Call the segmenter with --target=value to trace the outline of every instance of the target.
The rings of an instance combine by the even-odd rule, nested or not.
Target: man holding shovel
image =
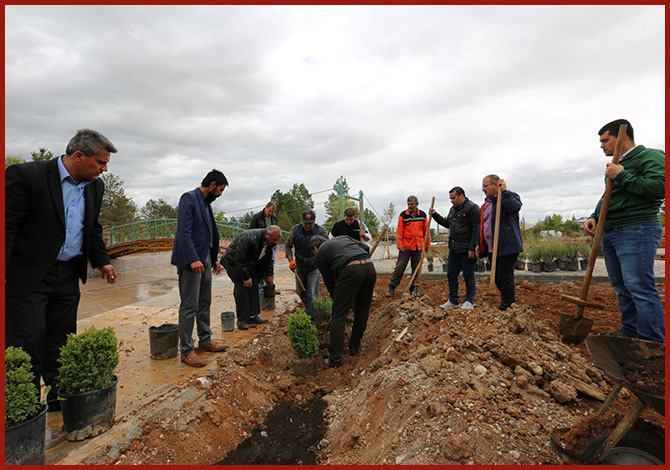
[[[417,267],[421,261],[424,239],[426,239],[426,252],[430,246],[430,236],[429,231],[426,237],[428,214],[418,209],[418,198],[411,194],[407,199],[408,209],[400,213],[396,231],[396,244],[399,251],[397,262],[386,293],[386,297],[392,297],[403,276],[407,263],[411,261],[411,265],[412,273],[416,271]],[[410,293],[415,296],[418,296],[418,289],[413,282],[410,286]]]
[[[445,309],[452,308],[472,309],[476,292],[475,271],[477,259],[476,252],[479,243],[480,221],[480,207],[466,197],[464,189],[457,185],[448,192],[452,205],[446,219],[433,209],[428,210],[437,223],[449,229],[449,252],[447,272],[449,292],[449,301],[439,306]],[[462,270],[466,289],[463,305],[460,305],[458,286],[458,276]]]
[[[622,325],[619,329],[605,335],[637,338],[665,343],[664,314],[659,294],[654,281],[654,261],[662,233],[658,212],[665,194],[665,151],[647,148],[635,144],[633,129],[628,121],[621,119],[609,123],[602,127],[599,132],[601,146],[606,156],[612,156],[620,125],[626,124],[627,128],[623,143],[619,164],[607,163],[605,177],[613,181],[612,191],[602,236],[602,249],[610,282],[617,293]],[[585,223],[586,234],[594,235],[603,202],[602,197],[594,212]]]
[[[505,181],[494,173],[483,178],[482,189],[486,197],[485,201],[481,208],[480,239],[480,257],[487,255],[489,259],[493,257],[496,212],[500,203],[500,215],[498,229],[498,243],[496,256],[495,277],[495,284],[501,295],[501,302],[498,308],[503,311],[510,307],[515,301],[514,276],[514,267],[519,253],[523,251],[523,247],[519,219],[519,212],[522,205],[520,197],[517,193],[508,190]]]

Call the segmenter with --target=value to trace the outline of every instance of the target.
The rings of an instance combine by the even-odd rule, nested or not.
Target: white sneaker
[[[472,303],[468,301],[464,301],[460,308],[463,309],[473,309],[473,305]]]
[[[456,308],[460,305],[452,303],[451,302],[449,299],[447,302],[439,306],[444,309],[451,308]]]

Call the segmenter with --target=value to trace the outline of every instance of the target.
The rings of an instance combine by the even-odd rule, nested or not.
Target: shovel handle
[[[370,251],[370,256],[371,258],[373,254],[379,244],[381,240],[384,236],[386,234],[388,227],[385,226],[377,239],[374,244]]]
[[[296,272],[294,270],[293,272],[294,274],[299,283],[303,290],[304,291],[306,291],[306,289],[300,278]]]
[[[497,254],[499,235],[500,216],[501,208],[501,198],[502,190],[500,186],[498,186],[497,195],[497,203],[495,219],[494,231],[494,235],[492,255],[490,286],[492,290],[495,286],[495,277],[497,258]]]
[[[432,216],[429,211],[429,215],[425,231],[423,245],[420,260],[410,280],[409,286],[411,286],[414,279],[419,277],[424,257],[427,240],[428,236],[429,236],[430,224],[432,220]],[[431,209],[435,208],[434,207],[435,198],[433,195],[431,205]]]
[[[612,193],[614,180],[608,178],[601,207],[601,211],[598,220],[595,234],[593,240],[587,268],[581,292],[580,299],[586,300],[587,298],[597,255],[600,245],[608,208]],[[623,140],[625,136],[627,128],[627,124],[622,124],[619,128],[612,163],[618,164],[621,156],[623,144]]]

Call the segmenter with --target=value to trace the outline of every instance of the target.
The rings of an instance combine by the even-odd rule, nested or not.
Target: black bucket
[[[153,359],[165,359],[177,356],[179,339],[179,326],[176,324],[171,324],[167,323],[157,327],[153,326],[149,328],[150,340],[150,354]]]
[[[5,429],[5,465],[40,465],[44,464],[45,439],[47,406],[42,405],[42,409],[38,415],[28,420],[13,427]]]
[[[231,311],[225,311],[221,313],[221,317],[222,331],[227,332],[234,331],[235,323],[235,312]]]
[[[58,391],[59,398],[64,398],[61,402],[61,408],[63,420],[63,426],[66,432],[67,441],[79,441],[99,435],[110,429],[113,424],[115,415],[116,393],[118,379],[115,375],[113,382],[104,388],[79,394],[68,395]]]

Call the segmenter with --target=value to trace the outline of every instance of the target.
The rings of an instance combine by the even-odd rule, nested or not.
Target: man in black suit
[[[117,274],[111,263],[102,236],[102,227],[98,219],[104,191],[104,183],[99,177],[107,168],[111,153],[118,151],[105,136],[94,130],[80,129],[68,144],[65,154],[56,159],[12,165],[5,170],[5,346],[22,347],[31,357],[36,386],[40,388],[40,379],[52,387],[48,397],[50,411],[59,409],[56,386],[59,352],[69,333],[76,333],[77,310],[80,297],[79,279],[86,283],[88,262],[100,271],[110,284],[116,282]]]

